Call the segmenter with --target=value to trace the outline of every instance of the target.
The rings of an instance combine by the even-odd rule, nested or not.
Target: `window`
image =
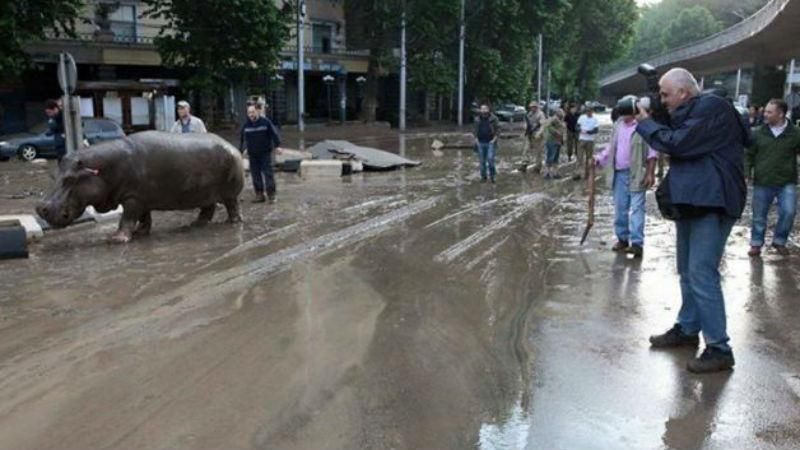
[[[321,53],[331,53],[332,30],[330,24],[314,24],[312,29],[313,41],[313,51]]]
[[[134,5],[120,5],[117,9],[110,14],[109,17],[111,24],[111,29],[114,33],[114,40],[124,42],[136,42],[136,13]]]

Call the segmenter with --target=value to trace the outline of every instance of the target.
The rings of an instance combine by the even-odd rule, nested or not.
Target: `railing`
[[[761,31],[769,25],[786,6],[792,0],[772,0],[756,13],[736,24],[722,31],[708,37],[668,51],[649,59],[645,62],[655,67],[660,67],[704,55],[740,42]],[[638,64],[607,76],[600,80],[600,85],[604,86],[615,83],[633,76],[637,73]]]
[[[53,31],[48,31],[45,33],[47,40],[72,42],[91,43],[108,43],[124,45],[152,45],[154,36],[149,36],[114,34],[110,31],[107,35],[102,32],[80,33],[74,36],[69,36],[62,33],[57,33]]]
[[[326,48],[319,46],[304,46],[303,49],[306,54],[320,54],[327,55],[350,56],[369,56],[369,50],[350,50],[336,47]],[[281,52],[288,55],[297,55],[297,45],[294,46],[284,46]]]

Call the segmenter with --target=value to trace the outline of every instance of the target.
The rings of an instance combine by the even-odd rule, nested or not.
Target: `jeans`
[[[488,142],[487,143],[479,142],[478,145],[479,154],[480,174],[482,179],[487,179],[487,166],[488,168],[489,177],[494,180],[496,175],[495,162],[495,144]]]
[[[547,141],[546,144],[546,166],[551,167],[557,165],[559,161],[561,144],[553,141]]]
[[[786,245],[787,240],[793,226],[796,210],[797,193],[795,184],[788,184],[784,186],[753,186],[752,215],[751,246],[760,247],[764,245],[768,213],[773,202],[777,197],[778,218],[772,243],[776,245]]]
[[[644,239],[645,211],[645,205],[646,191],[630,192],[630,170],[618,170],[614,172],[613,195],[615,207],[615,219],[614,223],[615,233],[618,240],[629,242],[634,245],[642,246]]]
[[[727,240],[736,219],[716,213],[710,213],[698,218],[676,221],[677,231],[677,261],[682,297],[682,303],[677,320],[683,332],[690,335],[695,335],[702,331],[706,346],[730,352],[729,338],[726,332],[726,319],[724,299],[721,289],[719,267]]]
[[[250,165],[250,171],[254,189],[257,195],[265,193],[265,184],[267,194],[271,197],[275,196],[276,189],[273,172],[271,152],[254,152],[250,153],[248,149]]]

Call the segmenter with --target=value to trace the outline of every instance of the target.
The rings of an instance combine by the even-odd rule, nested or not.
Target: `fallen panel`
[[[379,171],[396,169],[402,167],[411,167],[420,165],[422,162],[407,159],[393,153],[373,148],[358,146],[348,141],[338,140],[325,140],[309,148],[315,159],[327,160],[338,159],[356,159],[362,162],[365,171]]]

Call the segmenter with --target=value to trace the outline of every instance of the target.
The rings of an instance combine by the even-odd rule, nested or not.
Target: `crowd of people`
[[[646,191],[654,186],[660,174],[665,157],[669,157],[669,171],[658,186],[656,197],[662,216],[677,223],[677,262],[682,298],[675,324],[667,332],[649,337],[653,348],[697,347],[703,334],[705,349],[687,364],[688,371],[701,373],[729,370],[735,363],[727,332],[724,297],[721,288],[719,267],[731,229],[745,209],[748,181],[752,186],[752,220],[749,256],[760,257],[764,245],[769,209],[776,202],[778,219],[770,246],[778,255],[789,255],[787,244],[795,219],[798,175],[797,157],[800,153],[800,129],[787,118],[797,105],[782,99],[771,99],[764,107],[752,106],[747,117],[740,114],[728,99],[702,92],[693,74],[677,67],[667,72],[660,80],[660,100],[670,113],[668,124],[653,120],[650,111],[638,105],[636,113],[621,115],[614,121],[610,142],[595,153],[599,124],[591,107],[579,114],[577,106],[570,105],[566,113],[557,107],[549,117],[541,112],[538,102],[531,102],[526,119],[527,146],[522,156],[546,179],[562,177],[557,170],[561,145],[567,145],[567,161],[576,156],[579,166],[577,178],[589,176],[592,164],[605,169],[606,179],[615,205],[614,228],[617,240],[611,249],[643,257]],[[497,134],[494,126],[497,122],[484,104],[476,121],[476,136],[481,145],[492,145],[491,150],[480,154],[481,174],[485,174],[484,163],[490,167],[491,179],[495,182],[494,159]],[[484,132],[491,128],[491,138]]]

